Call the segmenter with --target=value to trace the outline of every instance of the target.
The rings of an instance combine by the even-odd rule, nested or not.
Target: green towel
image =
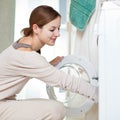
[[[70,12],[69,15],[71,23],[78,29],[81,31],[84,31],[89,20],[95,9],[96,4],[96,0],[71,0],[70,8]]]

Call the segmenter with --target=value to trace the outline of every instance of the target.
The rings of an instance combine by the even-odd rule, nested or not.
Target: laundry
[[[88,22],[92,15],[95,10],[96,4],[96,0],[71,0],[70,8],[70,12],[69,15],[71,23],[78,29],[81,31],[84,31],[86,27]]]

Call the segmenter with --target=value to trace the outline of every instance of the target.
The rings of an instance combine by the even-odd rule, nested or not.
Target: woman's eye
[[[49,30],[52,32],[54,32],[54,30]]]
[[[51,29],[50,32],[53,32],[57,29]],[[60,29],[61,28],[57,28],[58,32]]]

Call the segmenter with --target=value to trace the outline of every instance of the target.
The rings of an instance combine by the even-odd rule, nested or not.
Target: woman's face
[[[57,38],[58,36],[59,38],[60,34],[59,28],[60,30],[61,17],[57,17],[57,18],[45,25],[41,28],[38,28],[38,32],[37,37],[38,38],[41,45],[42,46],[44,46],[46,44],[52,46],[54,45]]]

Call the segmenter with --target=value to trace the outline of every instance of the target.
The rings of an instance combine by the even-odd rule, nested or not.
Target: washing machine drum
[[[93,101],[79,94],[71,92],[70,91],[61,89],[62,88],[52,87],[47,85],[47,92],[50,99],[58,100],[59,101],[63,102],[67,110],[67,116],[72,117],[77,117],[81,116],[81,114],[85,113],[90,110],[94,103]],[[82,78],[88,82],[89,82],[94,85],[97,86],[97,82],[98,83],[96,79],[97,77],[97,75],[92,64],[82,58],[72,55],[71,55],[64,57],[64,58],[56,67],[61,70],[68,74],[72,75],[76,77]]]

